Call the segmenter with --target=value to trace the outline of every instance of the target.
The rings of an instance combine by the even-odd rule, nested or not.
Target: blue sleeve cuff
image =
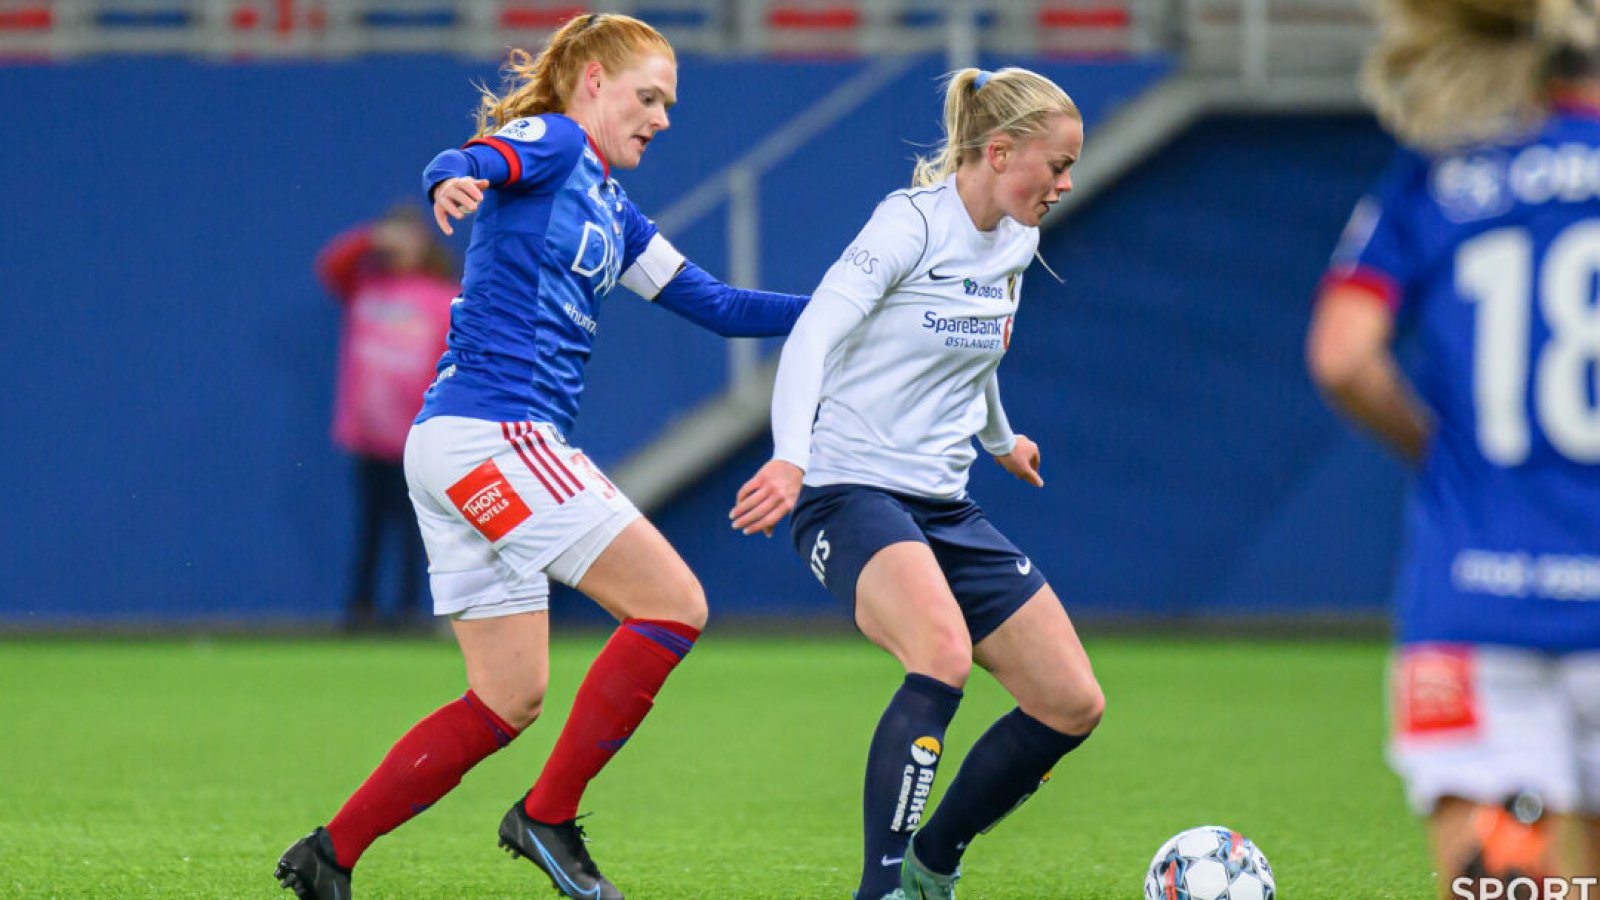
[[[727,337],[766,337],[787,335],[809,301],[809,297],[734,288],[719,281],[694,264],[686,261],[678,274],[665,285],[655,299],[659,305],[709,330]]]
[[[441,152],[428,164],[423,174],[423,189],[431,203],[433,189],[441,182],[451,178],[468,176],[487,180],[496,185],[506,182],[511,174],[510,168],[505,159],[494,148],[482,145],[474,145],[461,149],[451,149]]]

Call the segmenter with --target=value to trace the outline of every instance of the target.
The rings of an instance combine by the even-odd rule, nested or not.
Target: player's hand
[[[436,186],[433,193],[433,211],[435,220],[440,230],[446,235],[454,235],[449,219],[460,220],[477,209],[484,197],[483,191],[489,187],[490,181],[462,176],[445,180]]]
[[[733,528],[748,536],[761,531],[770,537],[774,526],[782,520],[793,507],[801,487],[803,471],[791,463],[774,459],[765,464],[756,474],[739,489],[735,505],[729,514]]]
[[[995,456],[996,461],[1009,472],[1019,479],[1036,487],[1043,487],[1044,483],[1039,471],[1040,461],[1040,454],[1037,444],[1025,436],[1018,434],[1014,448],[1008,454]]]

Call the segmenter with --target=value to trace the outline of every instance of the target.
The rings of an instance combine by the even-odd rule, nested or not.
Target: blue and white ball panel
[[[1144,900],[1275,900],[1275,881],[1271,867],[1264,855],[1250,840],[1238,832],[1222,826],[1208,825],[1187,830],[1172,837],[1156,852],[1147,871],[1144,886]]]

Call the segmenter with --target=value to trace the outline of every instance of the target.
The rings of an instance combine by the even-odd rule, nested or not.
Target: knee
[[[952,630],[938,636],[915,650],[906,661],[906,670],[926,675],[953,687],[962,688],[968,679],[972,665],[972,650],[970,640],[964,631]]]
[[[513,727],[520,733],[533,724],[542,712],[544,696],[543,688],[529,688],[501,691],[486,697],[484,691],[475,691],[484,703],[507,724]]]
[[[686,624],[698,630],[703,630],[708,619],[708,605],[704,589],[696,576],[685,568],[666,594],[667,611],[663,617]]]
[[[1061,691],[1040,710],[1024,710],[1036,719],[1056,731],[1066,734],[1083,736],[1087,735],[1097,727],[1104,714],[1105,698],[1098,684],[1091,681],[1087,688]]]

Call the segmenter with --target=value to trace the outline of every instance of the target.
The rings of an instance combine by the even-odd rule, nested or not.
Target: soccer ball
[[[1222,826],[1202,826],[1181,832],[1164,843],[1152,859],[1144,884],[1144,900],[1274,900],[1276,892],[1273,874],[1267,859],[1251,841],[1238,832]]]

